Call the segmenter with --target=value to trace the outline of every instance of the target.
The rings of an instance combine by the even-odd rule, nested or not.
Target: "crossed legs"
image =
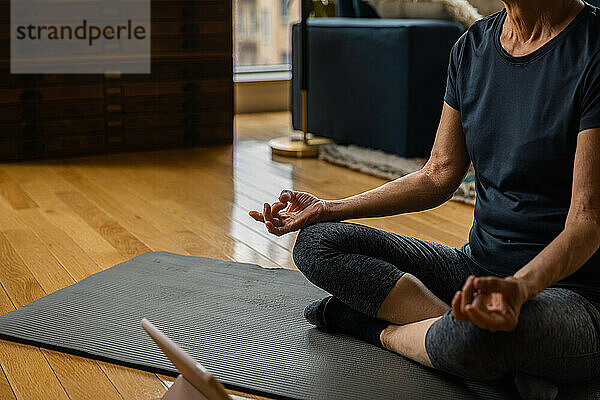
[[[335,295],[340,300],[355,310],[389,323],[380,336],[381,344],[388,349],[428,366],[432,366],[425,348],[425,336],[430,326],[451,308],[447,306],[457,287],[461,286],[471,272],[463,255],[456,250],[442,245],[348,223],[323,223],[310,226],[299,233],[294,250],[294,259],[298,267],[311,282]]]
[[[364,316],[359,320],[378,327],[380,345],[423,364],[466,378],[481,380],[494,380],[512,373],[523,373],[557,382],[574,382],[594,378],[600,374],[600,307],[571,290],[550,287],[523,306],[518,326],[514,331],[493,333],[479,328],[471,323],[458,321],[453,318],[449,306],[454,293],[461,288],[469,275],[482,273],[461,251],[446,246],[349,223],[319,223],[306,228],[299,233],[294,250],[294,259],[297,266],[310,281],[332,294],[350,311]]]

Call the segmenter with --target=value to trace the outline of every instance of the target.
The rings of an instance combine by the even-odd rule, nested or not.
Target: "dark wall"
[[[113,75],[52,75],[10,74],[9,21],[9,0],[0,0],[0,160],[39,158],[138,150],[233,143],[233,78],[232,55],[232,0],[152,0],[151,74]]]

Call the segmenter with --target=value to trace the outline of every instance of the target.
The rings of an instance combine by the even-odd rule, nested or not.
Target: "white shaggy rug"
[[[377,150],[370,149],[352,145],[346,146],[332,144],[323,146],[320,149],[319,158],[328,162],[385,179],[392,180],[419,170],[425,163],[427,159],[417,158],[404,158]],[[452,200],[470,204],[475,204],[475,180],[474,172],[470,170],[463,182],[453,196]]]

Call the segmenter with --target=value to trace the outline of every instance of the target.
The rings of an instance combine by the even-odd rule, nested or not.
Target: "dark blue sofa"
[[[380,149],[406,157],[427,156],[431,148],[441,113],[449,53],[453,44],[464,30],[461,26],[451,22],[424,20],[401,20],[379,19],[373,9],[362,0],[337,0],[337,18],[319,18],[309,20],[308,128],[312,133],[331,138],[342,144],[353,144]],[[293,27],[293,74],[291,96],[291,104],[294,128],[301,129],[300,98],[299,44],[300,25]],[[590,3],[600,7],[600,0],[586,0]]]
[[[358,0],[337,0],[337,18],[313,18],[308,22],[309,38],[308,127],[310,132],[333,139],[338,143],[351,144],[380,149],[406,157],[428,156],[431,148],[441,113],[450,50],[464,30],[459,24],[444,21],[379,19],[369,6]],[[293,72],[291,102],[294,128],[301,129],[299,51],[300,24],[293,27]]]

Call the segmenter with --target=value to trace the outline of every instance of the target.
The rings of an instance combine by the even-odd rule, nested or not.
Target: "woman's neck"
[[[565,29],[584,7],[584,3],[580,0],[504,0],[507,13],[507,17],[504,23],[501,36],[501,42],[506,51],[513,56],[520,56],[528,54],[538,49]]]

